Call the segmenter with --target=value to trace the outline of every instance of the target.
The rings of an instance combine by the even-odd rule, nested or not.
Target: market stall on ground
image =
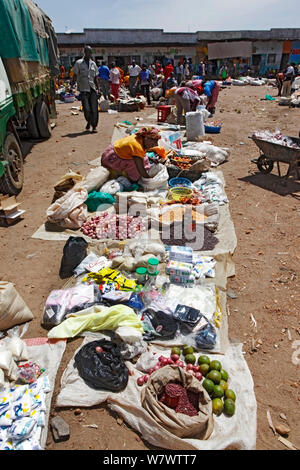
[[[58,407],[90,407],[103,403],[116,412],[149,443],[163,449],[254,449],[256,441],[256,403],[251,375],[242,352],[242,345],[229,342],[228,334],[226,296],[227,278],[234,275],[233,255],[237,241],[230,213],[223,174],[218,167],[229,158],[229,150],[216,147],[202,132],[203,119],[192,122],[194,141],[186,140],[185,132],[166,124],[156,126],[161,135],[156,147],[147,150],[150,177],[131,181],[126,173],[119,174],[101,165],[101,158],[91,162],[93,168],[84,176],[71,171],[55,184],[52,203],[46,213],[46,221],[32,237],[47,240],[65,240],[59,276],[67,281],[62,289],[49,291],[40,322],[48,331],[47,337],[22,341],[23,331],[17,326],[32,320],[32,314],[9,282],[0,284],[0,305],[7,313],[5,322],[0,317],[0,328],[4,333],[0,345],[0,397],[1,449],[44,449],[54,379],[68,340],[77,337],[83,337],[82,343],[63,373],[60,390],[54,405]],[[114,129],[112,145],[126,136],[134,138],[143,126],[120,123]],[[16,403],[20,405],[20,416],[13,412]],[[192,130],[187,119],[187,133]]]

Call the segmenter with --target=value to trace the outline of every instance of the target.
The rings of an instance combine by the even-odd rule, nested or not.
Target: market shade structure
[[[238,42],[210,43],[208,45],[208,56],[209,60],[230,58],[237,57],[250,58],[252,55],[252,43],[245,41],[236,41]]]

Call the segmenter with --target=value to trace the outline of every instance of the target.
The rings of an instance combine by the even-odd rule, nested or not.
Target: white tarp
[[[145,440],[150,444],[162,449],[177,450],[222,450],[226,449],[247,450],[254,450],[256,445],[256,420],[257,408],[252,377],[242,352],[242,344],[231,343],[225,355],[213,355],[214,359],[220,360],[224,369],[229,373],[229,386],[237,393],[235,416],[228,418],[223,414],[218,417],[214,417],[214,431],[207,441],[192,439],[180,439],[160,426],[156,422],[142,406],[141,401],[141,388],[137,384],[137,378],[143,374],[130,362],[126,362],[127,367],[134,372],[134,376],[129,376],[128,384],[125,390],[120,393],[114,393],[107,391],[95,390],[91,388],[82,380],[74,366],[74,358],[76,353],[85,344],[96,339],[92,337],[87,336],[68,365],[61,379],[61,390],[57,398],[56,406],[61,407],[91,407],[106,402],[111,410],[116,412]],[[149,350],[166,356],[170,355],[170,349],[149,345]]]
[[[237,57],[248,58],[252,56],[252,43],[245,41],[234,41],[236,42],[208,43],[208,59],[210,60],[228,58]]]

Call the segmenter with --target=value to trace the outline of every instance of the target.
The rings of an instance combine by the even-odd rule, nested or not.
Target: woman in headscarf
[[[161,137],[159,131],[153,127],[145,127],[140,129],[137,133],[123,138],[116,141],[106,149],[102,156],[101,162],[104,167],[120,174],[126,173],[127,177],[133,182],[137,182],[141,177],[146,178],[150,178],[148,171],[150,168],[150,164],[146,152],[155,147],[156,147]]]

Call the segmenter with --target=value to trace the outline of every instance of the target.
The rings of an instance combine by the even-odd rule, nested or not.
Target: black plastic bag
[[[64,247],[63,252],[59,274],[61,279],[65,279],[71,277],[75,268],[80,264],[87,255],[87,250],[88,244],[83,237],[74,237],[70,236]]]
[[[98,390],[108,390],[114,392],[119,392],[125,389],[127,385],[129,376],[129,372],[123,360],[119,346],[115,343],[104,339],[88,343],[82,347],[79,352],[75,355],[75,367],[77,368],[80,376],[91,388]],[[104,351],[100,353],[96,352],[96,347],[101,347]]]
[[[149,341],[156,339],[173,339],[178,331],[178,323],[171,314],[162,310],[155,310],[149,307],[143,314],[143,322],[146,328],[146,330],[143,336],[144,340]]]

